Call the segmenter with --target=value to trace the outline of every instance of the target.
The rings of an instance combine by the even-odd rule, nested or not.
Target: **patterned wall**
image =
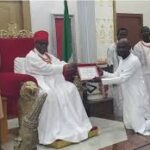
[[[96,31],[97,49],[97,60],[103,61],[107,61],[107,49],[114,41],[114,29],[113,12],[113,0],[96,0],[95,3],[95,11],[96,27]]]

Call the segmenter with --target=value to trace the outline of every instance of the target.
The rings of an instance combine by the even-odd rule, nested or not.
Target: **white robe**
[[[115,71],[117,69],[119,62],[119,58],[117,54],[116,47],[116,43],[113,43],[107,50],[107,63],[109,66],[113,65],[113,70]]]
[[[123,115],[123,101],[122,92],[120,86],[121,85],[110,85],[109,88],[108,95],[112,97],[113,97],[114,103],[113,108],[114,106],[114,115],[118,117],[122,117]],[[117,54],[116,47],[116,43],[114,43],[108,48],[107,53],[107,63],[109,66],[113,65],[113,72],[116,71],[117,67],[118,69],[119,62],[119,58]]]
[[[146,88],[142,71],[141,64],[139,60],[136,56],[131,53],[125,60],[121,59],[119,63],[119,66],[113,75],[112,73],[104,72],[104,79],[103,77],[102,82],[105,86],[105,84],[121,84],[123,96],[123,118],[126,128],[131,129],[135,130],[134,131],[144,135],[150,135],[150,120],[148,120],[150,107],[149,102],[149,95]]]
[[[134,46],[133,53],[137,56],[138,56],[139,59],[142,65],[142,68],[143,72],[146,85],[149,93],[150,93],[150,42],[148,43],[143,42],[145,41],[140,41]],[[149,101],[150,103],[150,100]]]
[[[43,106],[39,119],[39,128],[38,126],[39,142],[41,144],[49,144],[53,142],[58,139],[60,139],[72,142],[79,142],[87,138],[88,138],[88,133],[92,126],[86,113],[81,99],[78,91],[74,84],[65,80],[63,74],[62,75],[63,70],[63,66],[67,63],[61,61],[52,55],[49,54],[50,57],[52,61],[52,64],[49,64],[44,61],[43,60],[39,55],[38,51],[34,49],[34,51],[30,51],[27,55],[25,61],[25,67],[26,73],[33,76],[37,79],[38,83],[42,90],[48,94],[47,98]]]

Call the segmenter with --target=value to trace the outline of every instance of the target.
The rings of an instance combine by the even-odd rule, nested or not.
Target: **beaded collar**
[[[147,43],[143,41],[141,41],[142,45],[147,46],[145,47],[150,47],[150,42],[148,43]]]
[[[52,64],[52,62],[51,58],[46,51],[43,55],[39,53],[36,49],[32,50],[44,61],[49,64]]]

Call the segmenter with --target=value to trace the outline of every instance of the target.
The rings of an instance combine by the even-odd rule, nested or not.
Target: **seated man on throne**
[[[70,82],[66,81],[62,73],[69,70],[76,71],[76,64],[68,64],[58,59],[52,55],[48,53],[47,46],[48,48],[48,32],[44,31],[39,31],[34,34],[34,38],[35,48],[28,53],[25,58],[25,72],[30,75],[36,78],[38,83],[42,91],[48,94],[47,98],[43,106],[39,119],[39,125],[38,129],[39,139],[39,143],[46,145],[52,143],[58,139],[67,141],[75,143],[84,140],[88,138],[88,134],[92,127],[91,123],[87,115],[78,91],[75,85]]]

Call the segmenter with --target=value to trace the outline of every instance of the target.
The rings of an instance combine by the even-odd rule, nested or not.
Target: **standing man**
[[[115,84],[120,84],[122,89],[123,99],[123,120],[125,125],[127,129],[132,129],[137,133],[139,133],[143,135],[150,135],[150,128],[149,111],[150,107],[149,102],[149,95],[145,84],[142,70],[140,61],[139,61],[138,57],[131,53],[130,54],[131,49],[131,45],[129,41],[126,39],[121,39],[117,44],[117,55],[121,57],[118,68],[117,69],[114,73],[110,73],[103,71],[103,73],[102,84],[106,85]],[[95,78],[94,81],[96,81],[100,78]]]
[[[134,46],[133,53],[138,56],[139,59],[142,65],[142,68],[144,76],[145,82],[149,93],[150,91],[150,28],[146,26],[144,26],[143,28],[142,26],[141,33],[141,40]]]
[[[26,57],[25,64],[25,70],[27,74],[34,76],[37,80],[38,84],[42,90],[48,94],[47,98],[43,106],[39,119],[39,125],[38,129],[39,139],[39,143],[45,145],[50,144],[59,139],[75,143],[84,140],[88,138],[88,133],[92,127],[92,126],[86,113],[81,99],[78,91],[75,85],[70,82],[66,81],[63,75],[63,71],[71,70],[76,71],[76,66],[73,64],[68,64],[58,59],[49,53],[47,49],[48,45],[48,32],[44,31],[39,31],[34,34],[35,48],[28,53]]]
[[[110,71],[111,73],[115,71],[116,71],[117,68],[119,63],[119,59],[117,54],[116,45],[119,40],[123,38],[127,38],[128,34],[128,30],[125,28],[119,28],[117,32],[117,41],[110,46],[107,51],[107,60],[109,69],[109,73]]]
[[[116,45],[119,40],[123,38],[127,38],[128,34],[128,30],[125,28],[119,28],[117,32],[117,42],[113,43],[108,49],[107,52],[107,59],[108,67],[108,71],[112,73],[115,72],[118,66],[119,62],[119,58],[117,54]],[[122,117],[123,113],[122,110],[123,112],[123,105],[122,107],[123,103],[122,92],[120,89],[120,86],[118,85],[111,85],[110,87],[109,85],[110,93],[114,99],[114,112],[115,116],[120,117]]]

